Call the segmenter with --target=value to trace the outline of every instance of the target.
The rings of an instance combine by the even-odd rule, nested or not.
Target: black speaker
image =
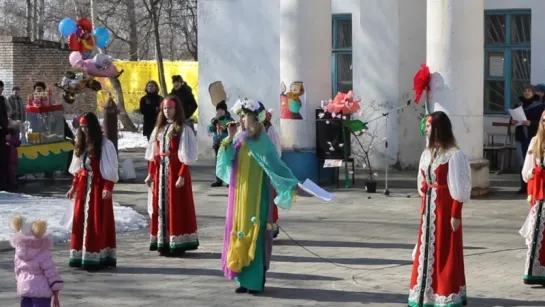
[[[346,146],[347,153],[347,157],[351,157],[351,135],[349,130],[345,128],[345,137],[343,141],[342,124],[343,120],[337,118],[333,119],[330,113],[324,113],[323,109],[316,109],[316,154],[319,159],[344,159],[345,156],[344,151]],[[350,120],[350,115],[346,115],[346,120]],[[324,114],[325,115],[320,118],[320,114]],[[340,144],[344,144],[341,147]]]

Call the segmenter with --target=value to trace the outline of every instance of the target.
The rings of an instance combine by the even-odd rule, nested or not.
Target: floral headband
[[[252,114],[256,115],[259,121],[262,122],[266,119],[266,112],[265,108],[261,102],[249,99],[241,100],[239,99],[231,109],[232,112],[240,116],[244,114]]]
[[[81,116],[79,120],[79,124],[82,125],[83,125],[87,126],[88,124],[88,123],[87,119],[83,116]]]

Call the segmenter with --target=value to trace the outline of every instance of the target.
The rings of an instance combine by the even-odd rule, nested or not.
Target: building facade
[[[331,74],[323,77],[329,80],[331,87],[327,99],[338,91],[354,90],[361,99],[366,119],[375,117],[413,98],[413,78],[422,63],[429,61],[430,32],[427,23],[438,19],[430,19],[430,14],[441,14],[441,10],[430,11],[430,3],[437,0],[330,0],[331,20],[314,20],[316,24],[329,23],[327,37],[331,35],[328,58]],[[238,98],[250,97],[261,100],[267,107],[275,110],[274,124],[282,126],[279,119],[279,87],[286,65],[298,65],[293,61],[301,61],[301,57],[286,58],[283,51],[287,43],[299,46],[298,42],[285,39],[292,33],[281,25],[291,18],[283,12],[282,4],[288,0],[199,0],[199,119],[199,130],[204,131],[207,120],[214,115],[215,110],[209,100],[208,84],[220,80],[225,85],[230,106]],[[539,58],[545,53],[545,31],[539,31],[545,21],[535,17],[545,15],[545,0],[457,0],[458,9],[473,9],[482,10],[483,25],[474,31],[484,32],[484,46],[479,37],[467,32],[467,44],[482,44],[482,57],[477,63],[483,63],[484,75],[467,76],[479,85],[472,94],[482,105],[469,107],[476,111],[468,117],[480,117],[474,124],[482,125],[482,131],[476,134],[467,134],[485,143],[489,134],[505,134],[506,127],[498,127],[495,123],[508,121],[507,109],[515,104],[524,84],[545,83],[545,62]],[[424,113],[423,104],[412,104],[376,123],[380,139],[388,139],[388,149],[378,144],[373,162],[377,168],[384,168],[386,163],[402,168],[416,168],[425,142],[419,131],[420,114]],[[212,156],[211,141],[205,134],[199,134],[199,149],[202,156]],[[316,44],[317,33],[309,33],[309,44]],[[319,101],[308,102],[311,109],[319,105]],[[278,129],[284,134],[298,132],[294,130]],[[323,26],[316,26],[316,31],[327,31]],[[305,125],[313,125],[313,121],[307,121]],[[312,53],[301,56],[313,57]],[[478,155],[482,149],[471,155]],[[310,32],[313,27],[305,27]],[[297,32],[297,37],[305,37]],[[306,111],[310,115],[314,110]]]

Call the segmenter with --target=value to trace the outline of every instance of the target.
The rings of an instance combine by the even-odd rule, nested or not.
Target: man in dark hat
[[[186,120],[189,120],[194,114],[197,109],[197,104],[193,94],[191,88],[183,79],[180,75],[174,75],[172,78],[174,88],[170,94],[177,96],[181,103],[185,114]]]
[[[217,156],[221,142],[224,139],[228,136],[226,125],[229,121],[230,122],[234,121],[227,109],[227,105],[225,101],[221,100],[216,106],[216,115],[211,120],[211,122],[208,127],[208,131],[213,137],[213,147],[215,155],[217,161]],[[220,187],[224,184],[217,176],[215,181],[211,184],[211,187]]]
[[[0,191],[8,189],[7,188],[8,181],[7,180],[8,170],[9,150],[8,144],[9,140],[9,136],[8,129],[9,126],[7,102],[2,94],[4,89],[4,84],[0,79]]]

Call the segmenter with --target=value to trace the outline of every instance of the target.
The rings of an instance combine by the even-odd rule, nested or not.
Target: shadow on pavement
[[[159,267],[155,268],[145,267],[117,267],[116,269],[111,271],[112,273],[123,274],[143,274],[166,275],[181,275],[204,276],[216,276],[223,277],[223,272],[218,269],[193,269],[174,267]],[[297,280],[333,281],[344,280],[341,278],[308,274],[284,273],[268,272],[266,277],[274,279]]]
[[[390,293],[357,292],[353,292],[334,290],[326,290],[302,288],[292,288],[266,287],[264,292],[258,296],[281,299],[291,299],[324,302],[346,303],[359,302],[365,305],[368,304],[370,305],[378,303],[392,303],[407,304],[408,294]],[[545,301],[526,301],[513,299],[470,297],[468,299],[468,305],[481,307],[504,306],[545,306]]]
[[[415,244],[393,243],[374,243],[370,242],[332,241],[303,240],[297,240],[297,242],[287,239],[279,239],[274,241],[274,245],[285,246],[297,246],[302,245],[306,247],[329,247],[352,248],[358,248],[399,249],[413,249]],[[467,250],[482,250],[487,248],[481,247],[471,247],[465,246],[464,249]]]

